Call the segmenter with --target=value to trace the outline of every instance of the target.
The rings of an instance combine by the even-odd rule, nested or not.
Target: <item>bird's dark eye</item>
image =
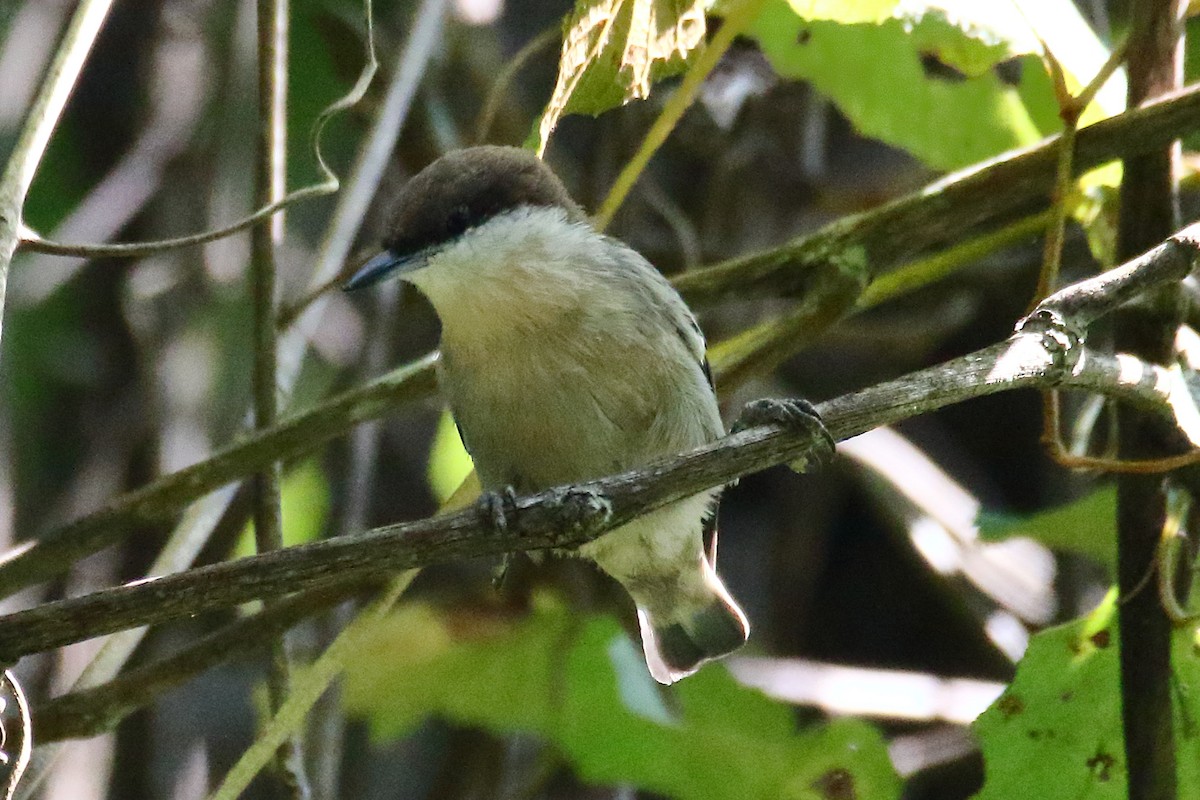
[[[464,232],[471,226],[472,216],[471,209],[465,205],[458,205],[453,208],[450,213],[447,221],[450,231],[454,234],[458,234]]]

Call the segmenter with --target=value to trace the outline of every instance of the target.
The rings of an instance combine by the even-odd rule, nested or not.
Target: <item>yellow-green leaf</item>
[[[281,487],[281,506],[283,542],[285,546],[297,545],[317,539],[327,519],[330,501],[328,483],[317,460],[310,460],[299,465],[285,475]],[[232,557],[238,558],[249,556],[255,553],[253,522],[248,522],[243,530]]]
[[[653,81],[679,73],[686,67],[690,56],[704,39],[706,25],[703,2],[696,0],[579,0],[565,25],[557,83],[538,126],[536,148],[539,155],[543,153],[549,137],[564,114],[578,113],[595,115],[629,101],[648,97]]]
[[[444,411],[439,421],[431,448],[427,475],[432,492],[439,504],[444,504],[449,500],[473,469],[473,462],[464,447],[453,419],[449,411]]]

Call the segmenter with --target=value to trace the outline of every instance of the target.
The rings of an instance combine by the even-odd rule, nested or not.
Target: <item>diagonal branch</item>
[[[191,643],[179,651],[154,663],[132,669],[100,686],[77,690],[42,703],[35,712],[33,724],[41,744],[73,738],[85,738],[110,729],[130,714],[154,701],[161,694],[186,680],[233,658],[261,650],[272,637],[279,635],[304,619],[348,597],[372,587],[371,583],[349,582],[318,591],[302,593],[281,601],[258,613],[238,620]]]
[[[947,177],[923,190],[869,212],[837,222],[777,249],[676,276],[675,285],[691,302],[702,303],[742,293],[798,294],[814,312],[803,314],[809,339],[853,307],[872,271],[879,271],[959,236],[973,221],[994,220],[1011,206],[1041,203],[1054,180],[1054,138],[1039,146]],[[176,513],[180,507],[229,482],[245,476],[271,460],[291,458],[349,430],[355,423],[386,413],[389,388],[374,383],[330,401],[318,409],[237,443],[206,461],[115,499],[105,508],[26,543],[0,557],[0,597],[59,573],[79,558],[121,540],[135,525]],[[1080,130],[1075,164],[1081,168],[1094,166],[1121,154],[1155,146],[1200,123],[1200,83],[1164,99]],[[433,375],[428,356],[410,395],[398,380],[392,387],[401,392],[394,403],[431,392]],[[335,270],[325,269],[320,277],[322,283]],[[286,345],[280,361],[291,361]],[[1093,301],[1074,297],[1072,303]]]
[[[842,219],[777,248],[731,260],[679,276],[675,284],[688,302],[697,305],[710,304],[725,298],[758,295],[809,297],[815,286],[864,286],[872,276],[963,239],[974,226],[996,224],[1046,207],[1053,188],[1059,136],[1051,137],[1040,143],[951,174],[923,188],[871,211]],[[1145,105],[1078,130],[1074,166],[1077,175],[1116,158],[1149,152],[1200,126],[1200,84],[1195,84]]]
[[[483,535],[483,524],[474,511],[366,532],[121,587],[0,617],[0,658],[25,654],[132,626],[150,624],[260,598],[273,597],[359,575],[363,577],[447,559],[526,549],[573,546],[652,508],[772,465],[796,460],[808,444],[803,434],[756,427],[687,454],[590,485],[615,501],[613,519],[605,527],[585,527],[567,534],[557,528],[550,507],[560,493],[551,492],[526,500],[528,526],[518,524],[503,535]],[[1172,419],[1192,442],[1200,441],[1198,414],[1178,370],[1155,366],[1124,356],[1102,356],[1079,345],[1087,324],[1137,292],[1181,280],[1196,259],[1200,241],[1190,226],[1161,245],[1115,269],[1057,292],[1036,308],[1007,341],[938,366],[822,404],[820,409],[835,437],[842,438],[973,397],[1021,387],[1075,387],[1121,397]],[[342,430],[348,419],[362,420],[382,412],[389,402],[422,396],[433,388],[432,356],[369,385],[370,399],[365,402],[360,389],[212,459],[151,486],[161,486],[89,518],[88,526],[73,528],[43,546],[42,560],[11,558],[5,567],[26,579],[44,569],[47,548],[61,557],[79,551],[81,539],[90,545],[121,535],[110,525],[114,516],[134,521],[155,514],[201,486],[227,482],[251,460],[256,465],[280,458],[280,448],[305,449],[316,438]]]
[[[1054,180],[1054,137],[1042,145],[951,175],[925,189],[870,212],[836,222],[779,248],[676,276],[675,285],[691,303],[711,302],[723,297],[755,292],[800,295],[814,313],[804,313],[805,335],[811,337],[852,309],[870,275],[957,238],[973,223],[994,219],[1012,207],[1043,202]],[[120,540],[134,524],[176,512],[184,504],[261,467],[271,458],[289,458],[340,434],[369,416],[356,414],[339,416],[335,406],[354,391],[326,405],[325,427],[309,430],[301,417],[231,447],[193,468],[171,475],[113,501],[108,507],[27,543],[0,558],[0,597],[61,572],[77,559]],[[1087,169],[1121,154],[1161,144],[1200,123],[1200,84],[1169,97],[1079,131],[1075,164]],[[387,410],[370,402],[375,386],[360,390],[374,417]],[[325,282],[334,270],[324,269],[319,282]]]
[[[805,455],[812,441],[809,432],[773,426],[759,426],[723,438],[704,447],[624,473],[572,487],[562,487],[519,499],[504,531],[494,529],[477,507],[450,515],[394,525],[130,584],[0,617],[0,659],[4,661],[133,626],[150,625],[246,602],[331,586],[354,578],[366,579],[427,564],[514,551],[574,547],[657,507],[780,463],[791,463]],[[928,369],[822,403],[817,407],[835,438],[842,439],[950,404],[1006,390],[1033,387],[1076,387],[1108,393],[1169,415],[1165,370],[1144,364],[1139,372],[1115,357],[1089,352],[1061,328],[1043,325],[1039,316],[1006,341]]]
[[[153,701],[157,695],[224,660],[249,649],[258,649],[265,634],[285,629],[307,613],[313,613],[355,589],[357,583],[298,593],[287,601],[213,633],[175,655],[97,688],[74,692],[52,701],[39,712],[38,727],[42,741],[91,735],[109,729],[129,713]],[[1082,337],[1087,325],[1145,289],[1178,281],[1187,274],[1200,251],[1196,224],[1177,232],[1172,238],[1125,265],[1066,288],[1044,300],[1026,325],[1047,325],[1067,332],[1067,337]],[[1142,395],[1145,405],[1160,406],[1165,402],[1174,409],[1176,422],[1192,441],[1200,441],[1200,418],[1177,370],[1166,376],[1158,369],[1141,375],[1142,381],[1129,387],[1130,393]],[[1084,353],[1084,363],[1076,365],[1077,386],[1103,389],[1112,369],[1109,361],[1095,369]],[[1141,365],[1118,356],[1117,363],[1135,375]]]
[[[104,508],[8,551],[0,560],[0,596],[64,571],[79,558],[117,542],[138,526],[177,513],[181,507],[274,461],[293,458],[347,431],[357,423],[380,416],[402,404],[429,396],[436,388],[434,353],[270,428],[250,434],[205,461],[166,476],[118,498]]]
[[[112,5],[112,0],[82,0],[75,11],[19,135],[0,181],[0,315],[3,311],[9,266],[21,236],[23,207],[27,193],[43,155],[84,63]]]

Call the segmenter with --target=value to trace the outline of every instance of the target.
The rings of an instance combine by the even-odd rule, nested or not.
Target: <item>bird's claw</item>
[[[499,491],[485,490],[479,498],[478,505],[481,514],[494,533],[501,534],[508,533],[508,516],[516,512],[516,491],[511,485]],[[495,589],[500,589],[506,578],[511,561],[511,553],[504,553],[492,576],[492,584]]]
[[[777,399],[773,398],[762,398],[747,403],[730,431],[736,433],[755,426],[772,424],[806,433],[811,442],[801,457],[789,463],[789,467],[797,472],[806,472],[815,467],[819,468],[829,463],[835,451],[835,441],[822,420],[814,405],[808,401],[800,398]]]
[[[517,509],[516,500],[517,496],[515,490],[512,486],[507,486],[499,491],[488,490],[482,493],[478,502],[480,512],[495,533],[504,534],[508,532],[508,516],[515,513]]]

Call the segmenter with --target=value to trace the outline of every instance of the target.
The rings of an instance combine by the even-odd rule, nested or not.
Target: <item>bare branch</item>
[[[304,619],[372,585],[361,582],[351,582],[285,599],[258,613],[241,619],[200,638],[162,660],[131,670],[100,686],[74,691],[42,703],[33,716],[40,744],[74,738],[89,737],[111,729],[131,713],[150,704],[165,692],[210,669],[231,659],[262,650],[273,636],[280,634]]]
[[[0,181],[0,316],[3,311],[9,266],[23,230],[23,207],[27,193],[43,155],[88,54],[111,8],[112,0],[82,0],[75,11],[19,135]]]
[[[1182,281],[1200,260],[1200,223],[1194,223],[1179,231],[1163,242],[1132,260],[1090,279],[1074,284],[1047,297],[1039,304],[1038,309],[1054,313],[1080,330],[1148,289]]]
[[[874,275],[962,239],[974,226],[993,225],[1045,208],[1054,183],[1059,137],[1052,137],[1032,147],[1009,153],[949,175],[932,184],[874,210],[840,220],[779,247],[680,275],[675,284],[688,302],[695,305],[711,304],[727,297],[757,295],[807,297],[820,286],[863,286]],[[1116,158],[1147,152],[1163,146],[1200,123],[1200,83],[1079,130],[1074,161],[1076,175]]]
[[[436,389],[435,354],[430,355],[270,428],[249,435],[205,461],[166,476],[118,498],[104,508],[5,553],[0,562],[0,594],[6,595],[65,570],[78,558],[101,549],[128,535],[131,528],[177,513],[181,507],[273,461],[291,458],[345,432],[356,423],[381,416],[399,405],[428,396]]]
[[[523,550],[575,547],[654,508],[773,465],[797,461],[811,446],[807,432],[762,425],[731,435],[698,449],[621,474],[573,487],[562,487],[519,499],[505,531],[496,531],[474,506],[451,515],[394,525],[122,586],[0,617],[0,659],[9,659],[134,626],[155,624],[256,599],[276,597],[360,577],[364,579],[437,562]],[[818,408],[835,438],[842,439],[953,403],[1005,390],[1034,387],[1085,388],[1104,392],[1169,415],[1168,400],[1161,390],[1165,370],[1147,364],[1135,375],[1115,357],[1095,354],[1080,346],[1067,332],[1035,318],[1008,340],[949,362],[819,404]]]

